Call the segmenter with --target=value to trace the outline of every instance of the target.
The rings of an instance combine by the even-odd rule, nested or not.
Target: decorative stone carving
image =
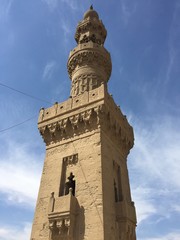
[[[78,114],[76,115],[75,115],[71,117],[69,117],[69,119],[73,128],[73,129],[77,129],[78,127],[79,118],[79,114]]]
[[[68,72],[71,79],[73,74],[73,73],[76,69],[78,66],[78,68],[84,66],[94,66],[95,70],[97,67],[103,69],[104,73],[106,73],[106,78],[102,80],[107,81],[108,81],[109,78],[111,74],[111,70],[112,68],[110,55],[102,48],[100,52],[98,48],[97,51],[95,48],[91,50],[88,50],[84,49],[76,53],[75,53],[71,56],[70,57],[68,61]]]
[[[51,123],[53,124],[49,124],[47,127],[50,133],[51,137],[55,136],[56,131],[57,123]]]
[[[65,226],[69,228],[70,226],[70,219],[65,219]]]
[[[72,191],[69,191],[69,194],[61,197],[55,198],[55,206],[53,211],[48,213],[49,224],[50,236],[50,240],[59,239],[74,239],[75,221],[75,220],[79,213],[79,205],[77,200],[75,196],[73,196]],[[51,197],[50,200],[51,202]]]
[[[75,39],[77,43],[85,43],[89,41],[91,41],[95,42],[99,44],[104,44],[104,42],[106,38],[107,32],[101,20],[99,20],[99,17],[96,11],[93,10],[93,8],[89,10],[84,14],[84,19],[78,25],[76,30]]]
[[[86,126],[88,125],[86,124],[90,124],[90,118],[92,114],[92,109],[86,111],[82,113],[81,112],[81,116]]]
[[[53,123],[46,126],[40,127],[39,129],[47,145],[54,143],[63,139],[67,139],[76,135],[80,135],[83,131],[86,132],[91,131],[92,127],[94,129],[100,128],[106,130],[104,131],[109,131],[112,141],[117,141],[121,149],[123,146],[123,150],[127,155],[133,144],[133,133],[132,129],[126,122],[122,115],[122,121],[119,121],[106,105],[102,104],[84,111],[78,114],[73,115],[59,121]]]
[[[52,231],[55,226],[55,221],[50,220],[49,223],[49,229]]]
[[[56,227],[58,228],[60,236],[62,233],[63,220],[61,219],[59,220],[57,220],[56,223]]]
[[[68,119],[68,118],[61,120],[57,122],[58,128],[59,129],[63,132],[67,131],[66,130]]]
[[[100,105],[94,108],[95,113],[96,111],[97,117],[97,124],[99,128],[101,125],[103,125],[103,121],[104,123],[103,118],[103,114],[105,114],[104,106],[102,105]]]
[[[44,127],[40,127],[39,130],[41,135],[43,136],[45,132],[46,128],[46,126],[42,126]]]
[[[90,73],[92,74],[84,74],[80,75],[74,79],[72,81],[71,91],[71,95],[72,97],[81,94],[86,91],[92,90],[100,86],[103,82],[100,76],[96,75],[98,74]]]
[[[67,165],[73,165],[77,163],[78,161],[78,154],[73,154],[75,155],[71,155],[63,158],[63,162]]]
[[[78,44],[78,46],[72,50],[69,57],[67,66],[70,79],[72,79],[72,85],[71,96],[73,97],[86,91],[99,87],[102,81],[104,84],[108,81],[111,74],[112,67],[110,54],[108,52],[103,46],[106,38],[107,32],[102,22],[99,18],[98,14],[92,8],[84,15],[84,19],[78,25],[76,30],[75,39]],[[90,82],[88,79],[84,81],[82,79],[84,74],[92,74],[96,75],[96,80],[93,78]]]

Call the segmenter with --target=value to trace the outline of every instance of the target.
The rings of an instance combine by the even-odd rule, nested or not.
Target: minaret
[[[127,165],[127,156],[134,143],[133,130],[108,91],[106,86],[111,74],[111,60],[109,52],[104,48],[104,44],[107,33],[105,28],[96,11],[91,7],[84,15],[83,19],[78,25],[76,31],[75,38],[77,45],[70,53],[67,66],[69,75],[72,82],[71,95],[67,101],[60,103],[56,103],[51,107],[47,109],[41,109],[38,121],[38,127],[46,145],[46,155],[43,170],[32,230],[31,240],[66,240],[135,240],[136,217],[134,204],[131,197]]]

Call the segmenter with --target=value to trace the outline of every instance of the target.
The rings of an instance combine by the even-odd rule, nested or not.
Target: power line
[[[34,116],[30,118],[25,120],[24,121],[17,124],[11,126],[7,128],[0,130],[0,133],[4,132],[16,127],[25,123],[35,118],[37,116]]]
[[[2,83],[0,83],[0,85],[7,88],[11,90],[19,93],[31,98],[35,99],[39,101],[48,103],[52,104],[52,103],[48,101],[34,96],[29,94],[16,89],[6,85]]]

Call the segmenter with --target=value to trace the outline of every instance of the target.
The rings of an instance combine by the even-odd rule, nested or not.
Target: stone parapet
[[[131,148],[132,148],[134,141],[133,131],[125,116],[122,113],[119,107],[115,103],[112,97],[108,93],[103,85],[91,91],[85,92],[85,93],[74,98],[71,98],[64,102],[59,104],[56,103],[53,107],[46,109],[42,109],[40,112],[38,126],[41,134],[47,146],[57,144],[60,140],[68,139],[81,134],[100,128],[102,131],[109,132],[112,140],[117,142],[118,145],[124,152],[126,156]]]

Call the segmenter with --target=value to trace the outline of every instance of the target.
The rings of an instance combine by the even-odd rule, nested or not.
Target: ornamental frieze
[[[77,68],[75,67],[80,67],[88,65],[91,65],[96,67],[103,68],[107,75],[106,81],[108,81],[109,77],[110,77],[112,68],[111,63],[110,55],[103,51],[99,52],[94,49],[92,51],[84,50],[80,52],[77,52],[77,54],[73,54],[70,58],[68,62],[68,72],[71,79],[72,77],[73,71]]]
[[[105,38],[106,40],[106,35],[107,33],[103,25],[100,25],[102,24],[97,22],[93,24],[90,22],[85,22],[87,23],[81,24],[79,25],[76,31],[75,38],[75,39],[77,42],[78,43],[82,43],[78,40],[82,37],[80,36],[88,32],[94,33],[93,34],[94,36],[98,35],[101,36],[100,41],[99,45],[100,44],[104,44]]]
[[[92,90],[98,87],[102,84],[102,80],[101,77],[96,74],[92,73],[88,74],[82,74],[77,77],[74,80],[73,78],[71,89],[71,96],[76,96],[83,93],[83,92],[87,91]]]
[[[134,139],[133,138],[133,132],[130,126],[126,127],[122,125],[122,121],[119,122],[116,118],[113,113],[110,112],[104,104],[103,104],[74,115],[66,118],[53,123],[42,126],[39,127],[39,130],[46,144],[48,145],[76,136],[89,131],[90,132],[93,130],[100,128],[103,129],[109,134],[112,141],[118,141],[119,145],[128,151],[132,148]]]

